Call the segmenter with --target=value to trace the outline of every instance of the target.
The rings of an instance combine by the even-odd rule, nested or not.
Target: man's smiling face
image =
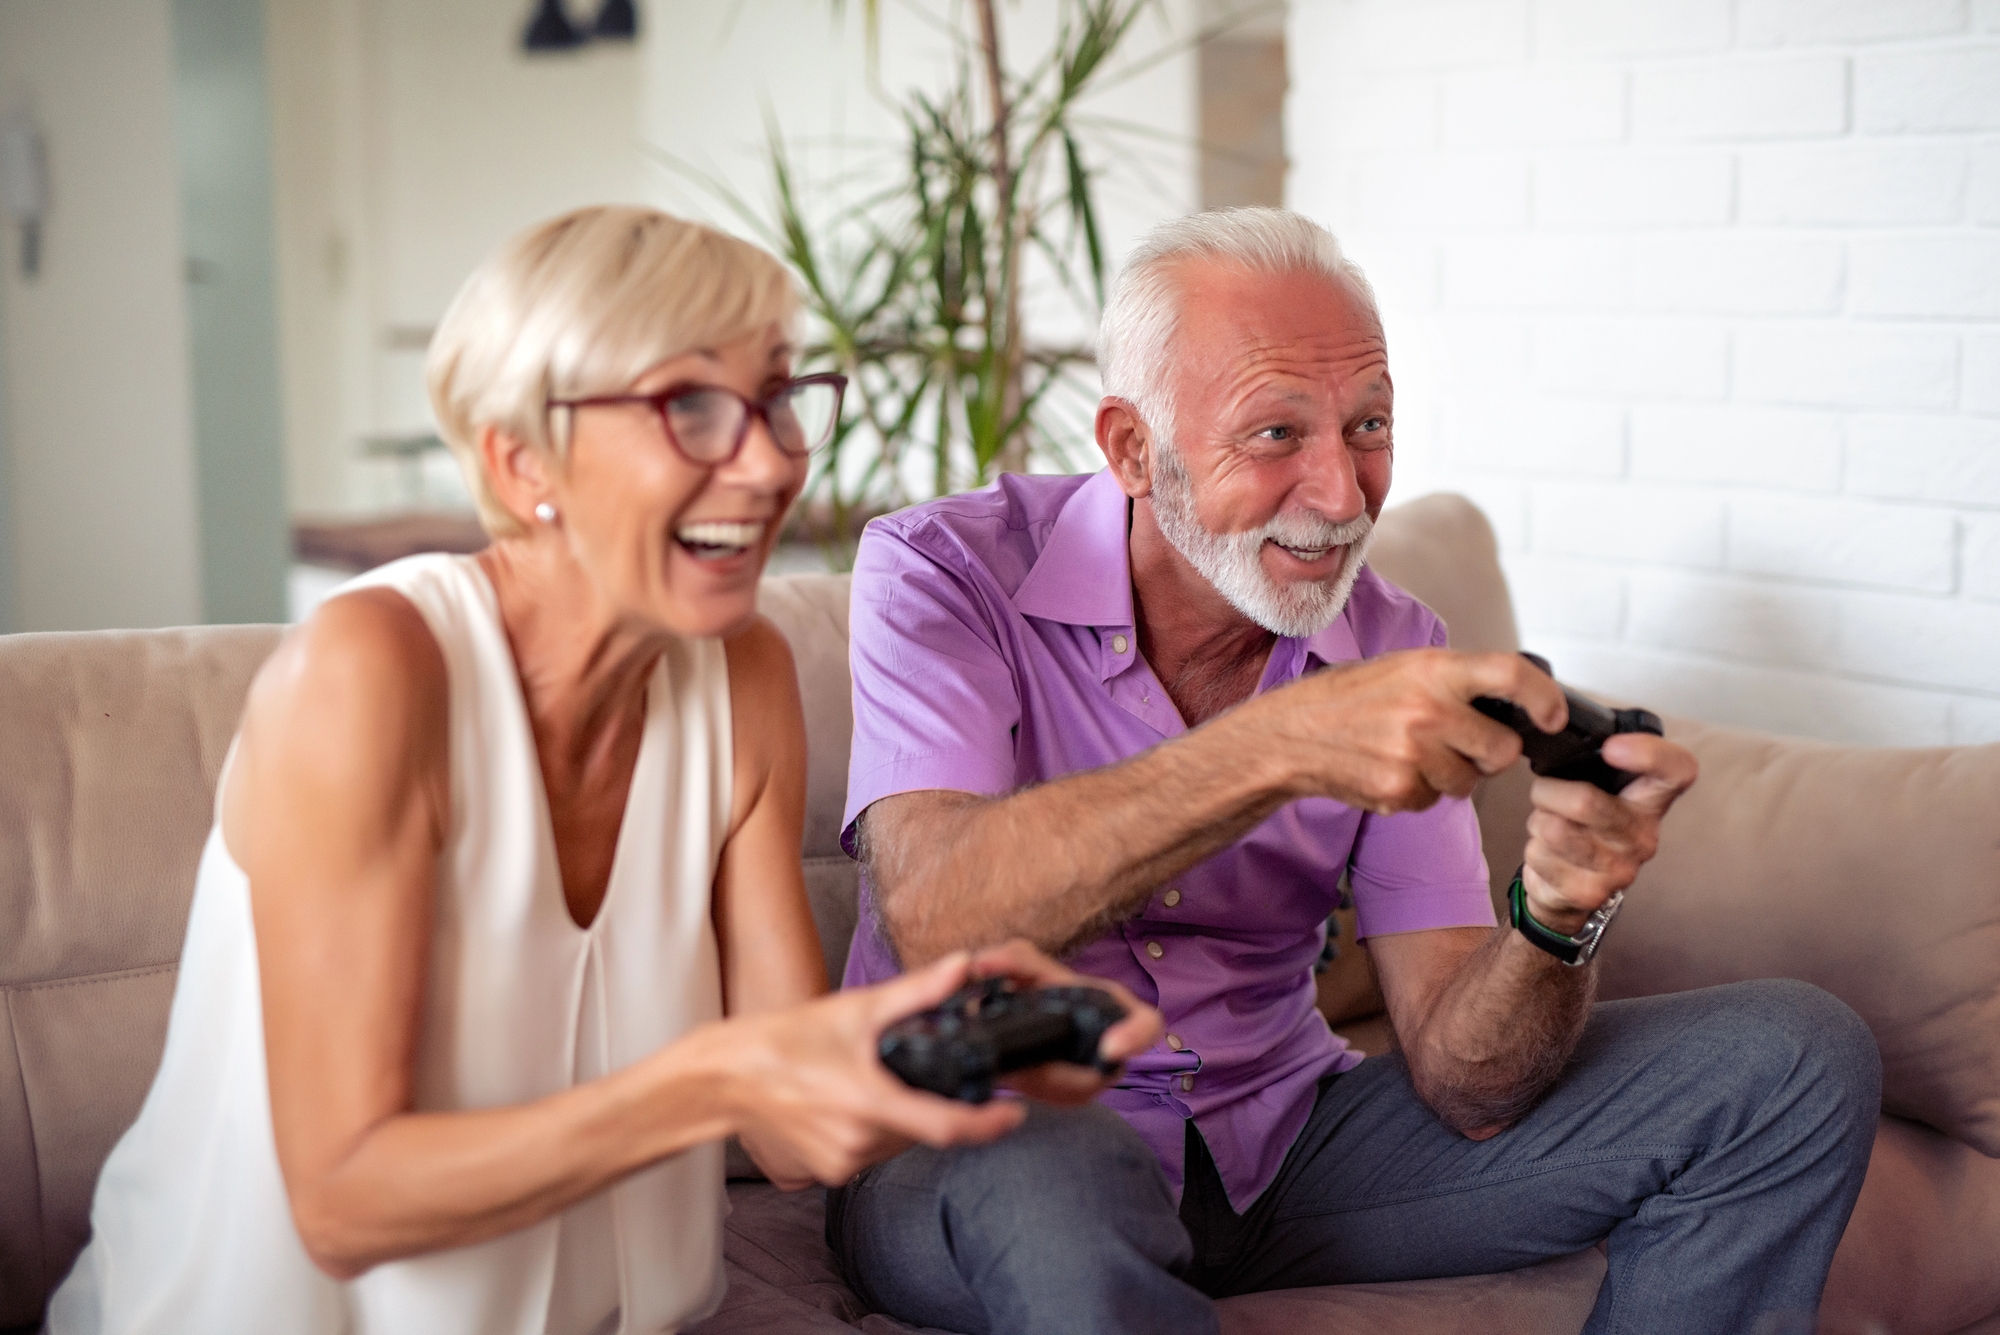
[[[1367,298],[1352,281],[1305,273],[1264,274],[1212,263],[1190,263],[1176,275],[1182,301],[1160,388],[1173,424],[1170,432],[1155,430],[1152,502],[1161,533],[1245,615],[1279,634],[1310,634],[1337,616],[1363,560],[1367,536],[1386,499],[1391,477],[1393,392],[1381,326]]]

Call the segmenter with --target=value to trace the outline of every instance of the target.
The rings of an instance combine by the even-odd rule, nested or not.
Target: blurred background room
[[[415,549],[472,550],[481,540],[452,461],[433,436],[420,373],[430,332],[462,278],[521,226],[583,203],[633,200],[705,217],[784,252],[809,290],[816,361],[856,375],[855,424],[803,503],[780,568],[841,565],[867,515],[1014,469],[1093,468],[1091,339],[1101,280],[1147,226],[1197,207],[1285,203],[1332,227],[1378,287],[1398,387],[1396,501],[1443,489],[1473,497],[1496,527],[1526,640],[1576,683],[1713,721],[1843,741],[1921,745],[2000,741],[2000,0],[691,0],[0,0],[0,632],[296,619],[346,574]]]

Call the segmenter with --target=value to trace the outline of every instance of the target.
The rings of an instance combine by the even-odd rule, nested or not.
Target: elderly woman
[[[93,1211],[94,1237],[51,1306],[50,1332],[586,1333],[670,1330],[712,1311],[721,1298],[722,1139],[733,1132],[780,1184],[839,1183],[915,1140],[938,1146],[993,1139],[1022,1117],[1011,1100],[973,1108],[906,1090],[875,1059],[879,1030],[985,972],[1053,982],[1071,975],[1019,944],[815,1002],[825,983],[798,862],[805,764],[801,708],[785,641],[754,613],[757,578],[840,406],[841,377],[791,375],[794,292],[779,263],[750,245],[649,210],[595,207],[523,233],[469,280],[440,326],[428,362],[432,404],[496,541],[479,557],[418,556],[357,579],[286,640],[258,677],[219,788],[217,820],[201,865],[162,1068],[138,1120],[106,1163]],[[1114,1061],[1152,1044],[1158,1017],[1121,993],[1131,1014],[1103,1046]],[[1097,1092],[1094,1073],[1044,1071],[1036,1092],[1074,1101]]]

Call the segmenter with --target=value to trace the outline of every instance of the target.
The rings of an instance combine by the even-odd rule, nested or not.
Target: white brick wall
[[[1292,0],[1291,202],[1331,225],[1371,275],[1382,297],[1399,391],[1398,495],[1458,489],[1486,508],[1499,533],[1525,636],[1571,679],[1677,712],[1766,729],[1885,744],[2000,742],[2000,0]]]

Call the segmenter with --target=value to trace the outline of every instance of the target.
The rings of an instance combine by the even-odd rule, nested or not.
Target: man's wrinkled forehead
[[[1224,352],[1244,361],[1310,360],[1343,362],[1353,367],[1373,361],[1386,365],[1386,342],[1381,322],[1367,294],[1352,277],[1308,272],[1272,274],[1211,262],[1186,264],[1175,276],[1180,290],[1178,329],[1183,353]]]
[[[1183,317],[1172,359],[1176,378],[1189,389],[1200,385],[1227,401],[1299,398],[1301,407],[1332,384],[1344,401],[1390,393],[1385,337],[1371,302],[1353,280],[1314,273],[1268,274],[1203,264],[1180,273]]]

